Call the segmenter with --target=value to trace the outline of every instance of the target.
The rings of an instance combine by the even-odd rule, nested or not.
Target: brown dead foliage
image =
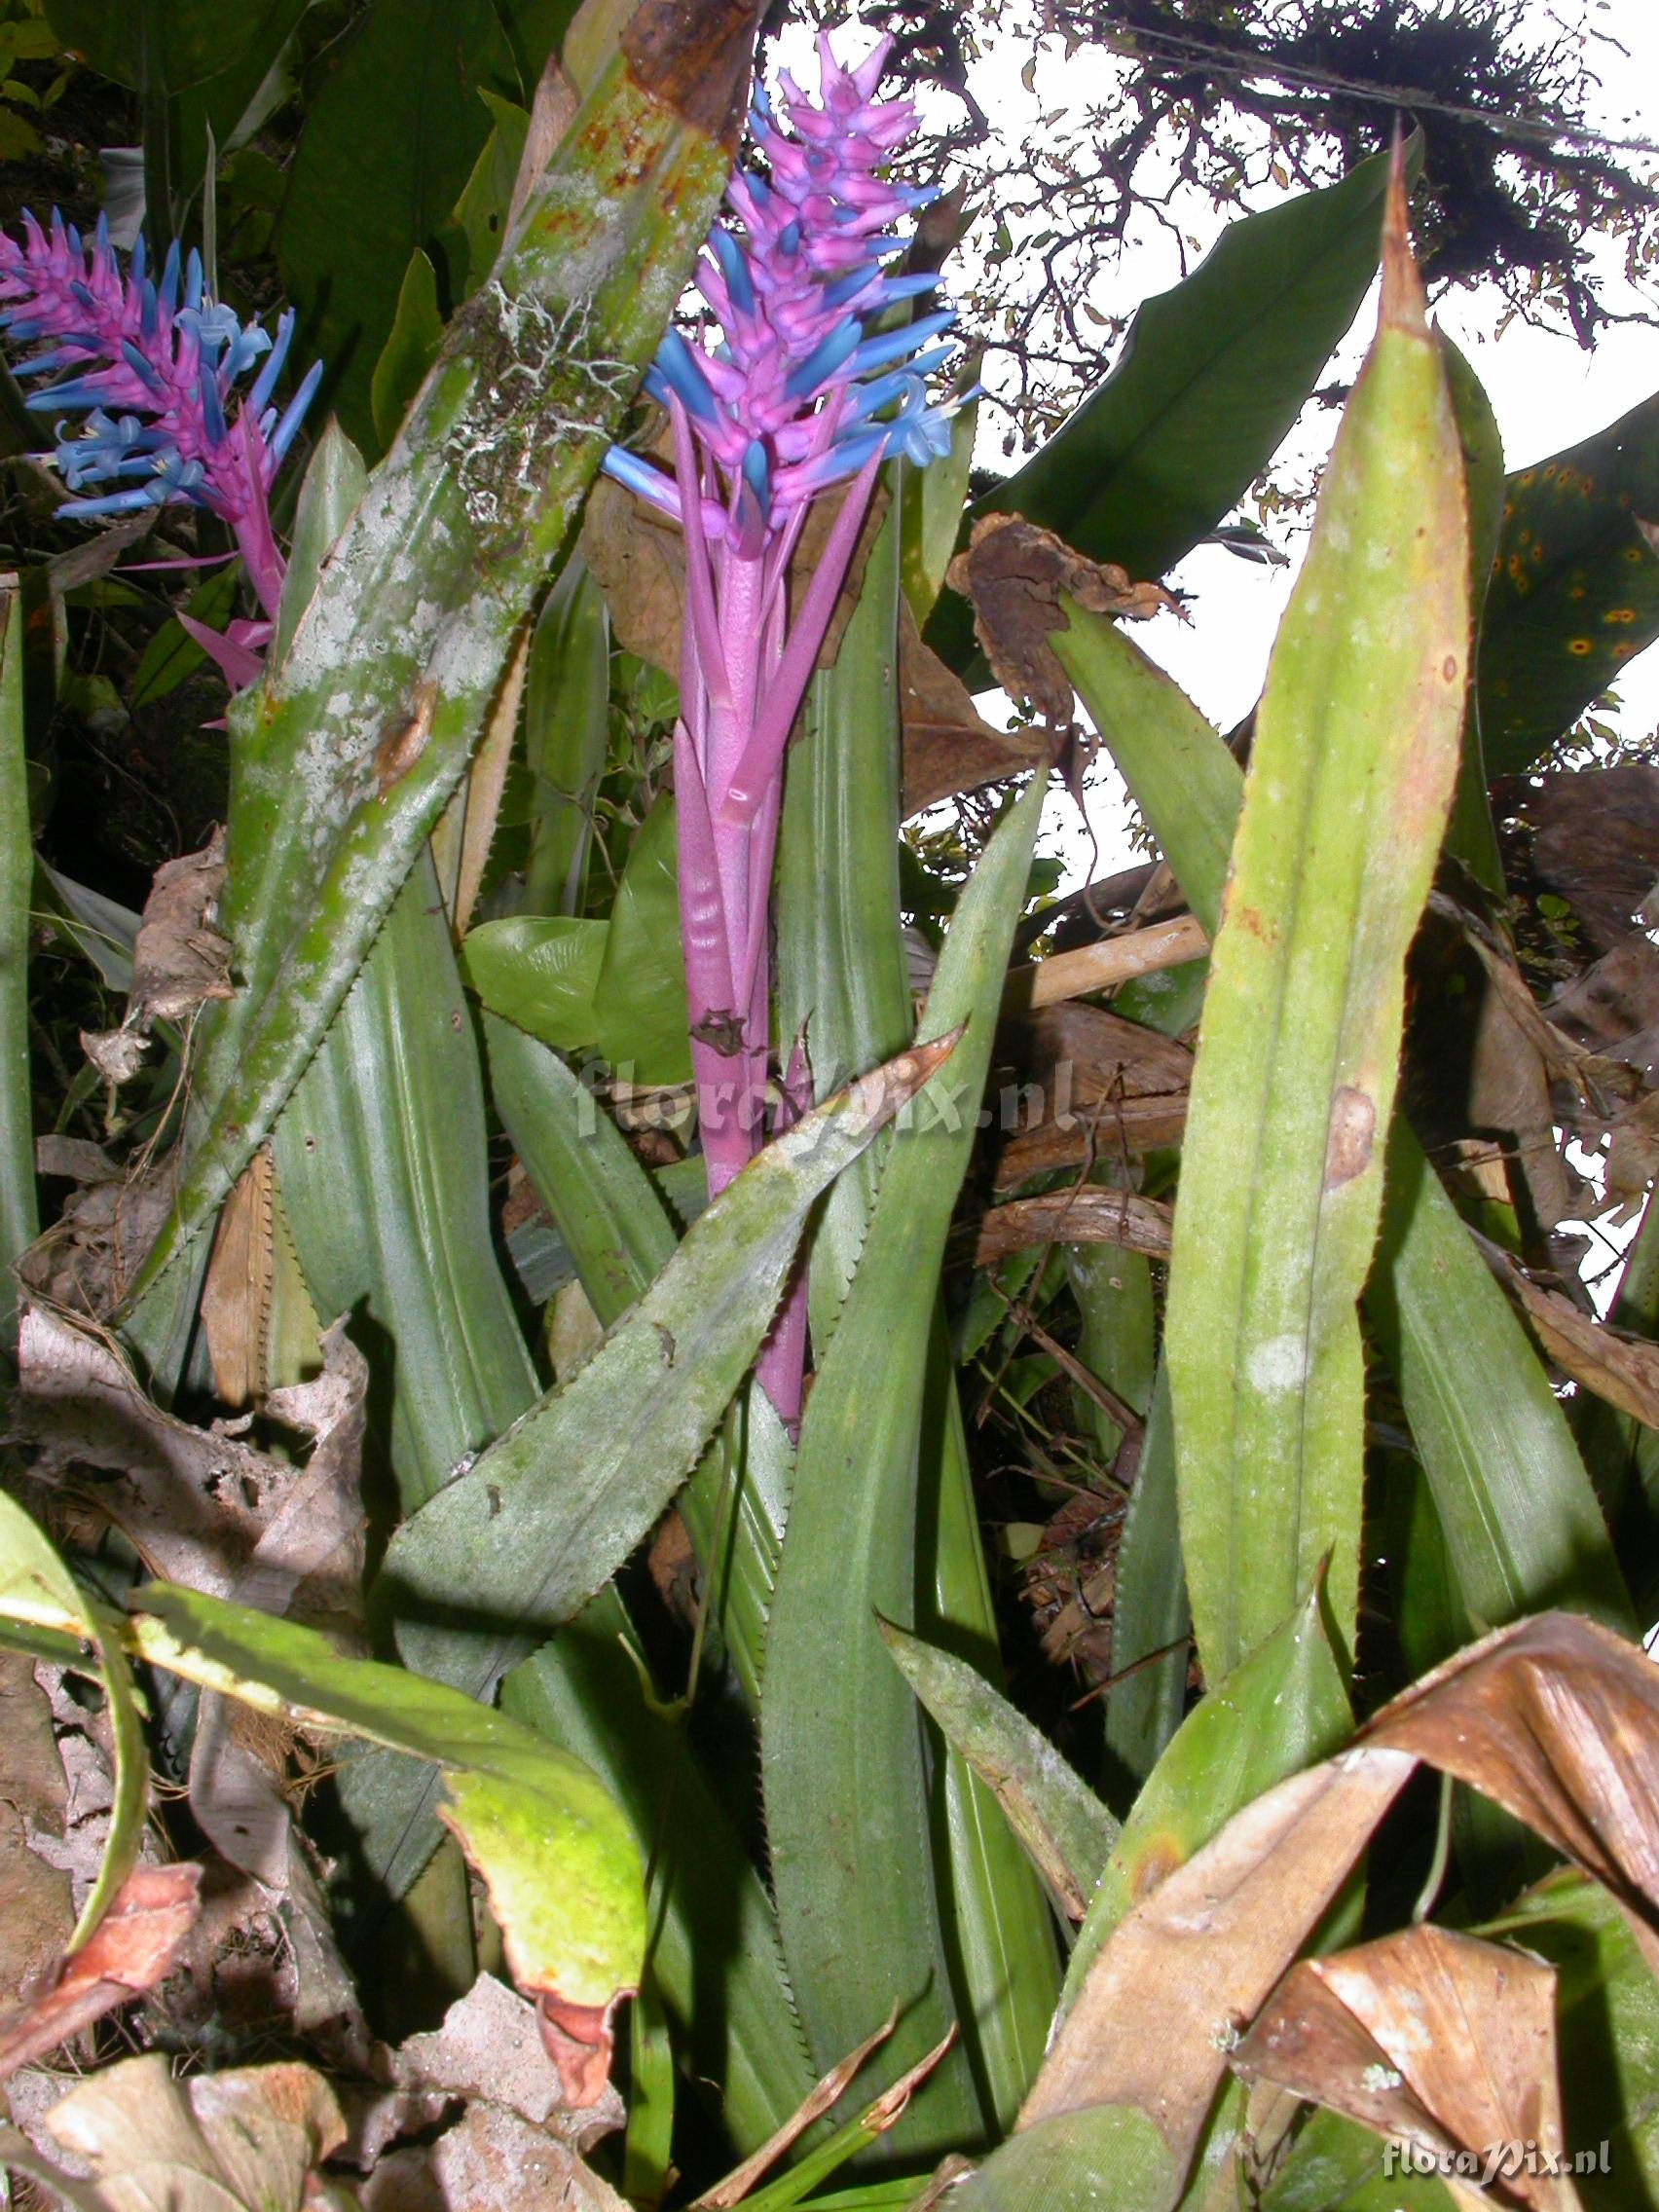
[[[955,557],[946,572],[946,583],[974,604],[976,635],[999,683],[1013,697],[1030,699],[1043,720],[1057,726],[1071,721],[1076,701],[1072,686],[1047,640],[1066,624],[1060,598],[1069,597],[1089,611],[1143,620],[1177,604],[1160,584],[1133,582],[1121,567],[1088,561],[1052,534],[1014,515],[991,514],[975,522],[969,549]]]

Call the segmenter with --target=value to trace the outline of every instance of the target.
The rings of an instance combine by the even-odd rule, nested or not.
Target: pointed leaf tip
[[[1396,128],[1390,155],[1389,174],[1385,190],[1382,240],[1382,294],[1380,328],[1397,328],[1426,338],[1428,334],[1425,292],[1411,242],[1406,145]]]

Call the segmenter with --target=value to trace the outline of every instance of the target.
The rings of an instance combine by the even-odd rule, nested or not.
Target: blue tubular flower
[[[28,379],[79,370],[30,394],[28,407],[40,413],[89,412],[79,434],[60,438],[55,459],[72,493],[102,484],[120,488],[65,501],[62,513],[89,519],[182,500],[210,510],[233,529],[261,606],[274,618],[284,568],[269,522],[269,493],[321,377],[321,363],[313,368],[280,417],[270,402],[291,343],[293,312],[281,315],[275,340],[256,321],[245,324],[207,293],[200,255],[169,247],[158,285],[149,276],[141,238],[123,278],[101,216],[91,246],[55,209],[49,235],[26,213],[22,244],[0,234],[0,325],[17,342],[52,341],[49,350],[18,364],[16,374]],[[243,392],[240,381],[263,361],[254,383]]]

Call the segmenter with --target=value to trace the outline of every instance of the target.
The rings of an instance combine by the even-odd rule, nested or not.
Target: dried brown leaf
[[[976,634],[999,683],[1012,696],[1029,698],[1045,720],[1056,726],[1071,721],[1075,701],[1071,684],[1048,641],[1051,633],[1067,626],[1059,602],[1066,595],[1089,611],[1142,620],[1178,604],[1157,583],[1136,583],[1115,564],[1096,564],[1072,551],[1058,536],[1014,515],[992,514],[976,521],[969,549],[955,557],[946,573],[946,582],[974,605]]]
[[[1231,2050],[1340,1887],[1367,1837],[1420,1758],[1493,1798],[1604,1885],[1624,1912],[1650,1964],[1659,1967],[1659,1671],[1641,1650],[1581,1617],[1550,1612],[1503,1629],[1452,1660],[1387,1706],[1338,1757],[1288,1780],[1241,1811],[1209,1844],[1166,1877],[1123,1919],[1088,1971],[1020,2115],[1021,2128],[1063,2112],[1116,2104],[1136,2107],[1153,2120],[1184,2171]]]
[[[1524,801],[1532,829],[1530,860],[1533,874],[1546,889],[1568,901],[1594,952],[1604,953],[1625,937],[1659,874],[1659,766],[1632,761],[1609,767],[1552,773]]]
[[[225,2212],[226,2203],[245,2205],[252,2212],[298,2212],[312,2173],[344,2141],[345,2129],[335,2098],[322,2077],[302,2063],[274,2064],[174,2080],[167,2056],[153,2052],[93,2074],[45,2114],[36,2132],[92,2172],[73,2200],[118,2212],[151,2212],[158,2203],[174,2212]]]
[[[1555,1971],[1512,1949],[1423,1925],[1324,1960],[1304,1961],[1293,1968],[1233,2058],[1234,2071],[1248,2083],[1269,2082],[1431,2155],[1476,2157],[1478,2174],[1495,2147],[1536,2144],[1540,2164],[1565,2153],[1555,2020]],[[1518,2203],[1544,2212],[1573,2212],[1580,2199],[1568,2179],[1541,2172],[1506,2171],[1507,2159],[1493,2168],[1491,2194],[1448,2181],[1455,2196],[1468,2204]]]
[[[101,1475],[91,1499],[126,1532],[153,1572],[216,1596],[336,1628],[355,1620],[359,1603],[363,1534],[359,1484],[366,1366],[339,1323],[323,1337],[324,1376],[270,1396],[277,1419],[313,1433],[316,1443],[303,1468],[276,1460],[219,1431],[199,1429],[156,1409],[106,1343],[39,1307],[24,1313],[19,1340],[20,1386],[8,1408],[7,1434],[30,1448],[35,1477],[86,1495],[91,1476]]]
[[[1006,1141],[996,1166],[997,1187],[1006,1190],[1034,1174],[1092,1158],[1114,1159],[1122,1152],[1136,1154],[1177,1142],[1184,1127],[1193,1056],[1188,1047],[1097,1007],[1065,1000],[1008,1025],[1010,1046],[1022,1076],[1034,1077],[1042,1088],[1041,1110],[1027,1114],[1023,1126]]]
[[[1490,1796],[1604,1885],[1621,1906],[1650,1965],[1659,1972],[1659,1670],[1641,1649],[1594,1622],[1559,1611],[1528,1618],[1460,1653],[1393,1701],[1361,1733],[1360,1742],[1408,1751]]]
[[[185,1020],[205,1002],[230,998],[230,942],[215,927],[225,867],[223,831],[217,829],[204,849],[164,864],[156,872],[135,941],[128,1024],[146,1031],[155,1019]]]
[[[5,1747],[0,1783],[0,1991],[18,1991],[33,1986],[61,1960],[74,1926],[75,1912],[68,1870],[60,1862],[67,1812],[67,1782],[55,1743],[50,1702],[35,1677],[34,1661],[22,1652],[0,1651],[0,1733]]]
[[[1547,1007],[1553,1025],[1588,1051],[1640,1071],[1651,1082],[1659,1078],[1659,949],[1640,928],[1621,940]]]
[[[1502,1278],[1524,1312],[1546,1354],[1572,1379],[1605,1402],[1649,1427],[1659,1427],[1659,1346],[1591,1318],[1564,1295],[1533,1283],[1520,1267],[1511,1262],[1504,1269]]]
[[[0,2079],[58,2046],[109,2011],[152,1988],[171,1971],[198,1913],[199,1865],[175,1864],[162,1867],[139,1865],[132,1870],[88,1942],[63,1964],[52,1984],[0,2013]]]
[[[902,811],[905,819],[943,799],[1049,762],[1053,751],[1046,734],[1025,728],[1001,733],[979,716],[964,684],[923,641],[907,600],[901,593],[899,608],[899,670],[902,745]]]
[[[983,1215],[975,1234],[973,1260],[977,1267],[988,1267],[1015,1252],[1038,1249],[1051,1243],[1111,1243],[1165,1261],[1170,1255],[1172,1215],[1169,1205],[1127,1192],[1088,1184],[997,1206]]]
[[[1343,1757],[1289,1779],[1240,1812],[1208,1845],[1168,1874],[1120,1924],[1089,1970],[1020,2114],[1021,2128],[1069,2111],[1115,2104],[1137,2107],[1153,2120],[1180,2165],[1189,2157],[1233,2047],[1340,1887],[1374,1825],[1413,1771],[1410,1756],[1378,1751]]]
[[[271,1147],[261,1147],[235,1185],[220,1213],[200,1307],[217,1398],[237,1411],[252,1402],[263,1386],[275,1266],[275,1173]]]

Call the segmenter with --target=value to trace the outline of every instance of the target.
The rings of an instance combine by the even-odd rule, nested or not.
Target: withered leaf
[[[1499,1631],[1435,1671],[1379,1714],[1346,1751],[1266,1792],[1131,1909],[1097,1954],[1028,2097],[1018,2125],[1099,2105],[1127,2105],[1148,2115],[1184,2171],[1231,2051],[1340,1886],[1370,1832],[1421,1758],[1504,1806],[1608,1890],[1651,1964],[1659,1964],[1659,1671],[1641,1649],[1578,1616],[1549,1612]]]
[[[225,866],[223,830],[216,830],[205,848],[164,864],[156,872],[136,938],[128,1023],[146,1029],[155,1019],[183,1020],[205,1003],[233,995],[229,977],[230,943],[215,927]]]
[[[199,1865],[179,1863],[163,1866],[135,1866],[86,1944],[64,1963],[51,1986],[0,2012],[0,2079],[77,2035],[98,2018],[158,1984],[172,1969],[198,1913]]]
[[[324,1335],[324,1376],[271,1395],[271,1410],[283,1421],[312,1431],[316,1443],[303,1468],[276,1459],[224,1433],[197,1428],[156,1409],[106,1344],[41,1308],[29,1308],[19,1329],[20,1386],[8,1405],[5,1434],[33,1448],[32,1473],[43,1480],[69,1483],[85,1494],[92,1471],[108,1471],[93,1493],[96,1504],[123,1529],[153,1571],[221,1598],[339,1627],[356,1617],[362,1564],[363,1522],[358,1491],[366,1366],[339,1324]]]
[[[359,2193],[364,2212],[544,2212],[555,2205],[562,2212],[628,2212],[623,2200],[568,2148],[519,2116],[494,2104],[476,2103],[468,2107],[459,2122],[426,2147],[396,2150],[381,2160]]]
[[[992,513],[975,522],[970,547],[952,561],[945,581],[974,605],[976,635],[1000,684],[1012,697],[1028,697],[1046,721],[1057,726],[1073,719],[1073,687],[1048,643],[1051,634],[1067,626],[1059,599],[1068,595],[1089,611],[1144,619],[1178,605],[1160,584],[1133,582],[1123,568],[1087,561],[1052,533],[1014,515]]]
[[[899,608],[899,667],[902,744],[902,810],[905,819],[946,798],[1045,763],[1051,757],[1051,741],[1043,733],[1026,727],[1001,733],[979,716],[964,684],[923,641],[907,600],[901,593]]]
[[[1015,1252],[1042,1248],[1050,1244],[1110,1243],[1165,1261],[1171,1252],[1172,1213],[1168,1204],[1128,1192],[1088,1184],[996,1206],[983,1215],[975,1234],[973,1264],[983,1269]]]
[[[1576,1382],[1613,1407],[1648,1426],[1659,1427],[1659,1346],[1585,1315],[1567,1297],[1533,1283],[1520,1267],[1511,1262],[1504,1267],[1502,1279],[1521,1307],[1547,1355]]]
[[[145,2212],[163,2202],[173,2212],[224,2212],[228,2203],[259,2212],[299,2212],[310,2175],[343,2141],[345,2130],[334,2095],[320,2075],[301,2063],[280,2063],[174,2080],[169,2057],[158,2052],[122,2061],[90,2077],[43,2116],[36,2132],[91,2169],[91,2182],[70,2185],[72,2201],[117,2212]]]
[[[1490,2194],[1448,2180],[1454,2195],[1467,2204],[1518,2203],[1545,2212],[1571,2212],[1580,2200],[1570,2182],[1503,2157],[1501,2147],[1536,2144],[1540,2164],[1566,2152],[1558,2070],[1554,1969],[1504,1946],[1423,1925],[1326,1959],[1303,1961],[1292,1969],[1233,2058],[1234,2069],[1245,2082],[1269,2082],[1431,2155],[1474,2157],[1479,2179],[1496,2146]]]
[[[1113,1159],[1123,1152],[1137,1154],[1178,1141],[1185,1123],[1193,1054],[1188,1047],[1101,1008],[1063,1000],[1005,1025],[1022,1076],[1032,1076],[1042,1085],[1042,1103],[1005,1142],[995,1169],[998,1190],[1009,1190],[1029,1176],[1090,1159]]]

